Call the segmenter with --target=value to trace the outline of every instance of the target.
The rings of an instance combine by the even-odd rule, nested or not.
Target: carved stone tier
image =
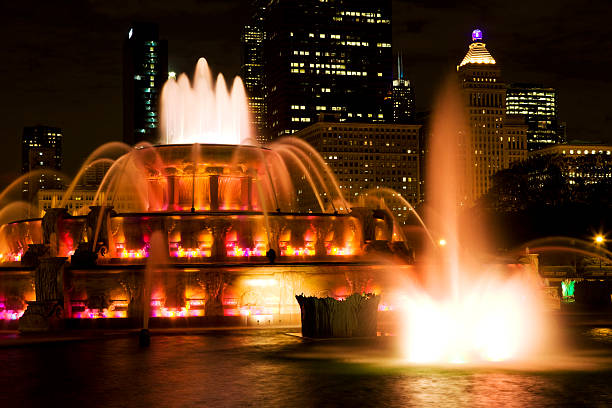
[[[32,302],[27,302],[28,306],[19,322],[19,330],[23,332],[31,332],[52,330],[61,328],[63,319],[70,311],[66,309],[66,305],[70,304],[67,294],[67,288],[65,270],[66,258],[60,257],[43,257],[39,259],[39,264],[34,273],[34,280],[36,297],[36,301]]]

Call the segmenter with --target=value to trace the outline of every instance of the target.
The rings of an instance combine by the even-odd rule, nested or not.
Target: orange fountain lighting
[[[0,254],[0,263],[7,262],[20,262],[23,255],[23,251],[18,251],[20,252],[5,254]]]
[[[146,247],[141,249],[131,249],[129,250],[126,248],[124,243],[117,243],[116,248],[118,256],[123,259],[140,259],[147,258],[149,254]]]
[[[238,257],[261,256],[265,256],[267,250],[265,244],[260,241],[256,242],[255,248],[245,248],[239,247],[237,241],[230,241],[226,243],[227,257]]]
[[[314,256],[315,254],[314,241],[306,241],[304,247],[296,248],[292,246],[287,242],[281,242],[281,246],[280,250],[281,256]]]

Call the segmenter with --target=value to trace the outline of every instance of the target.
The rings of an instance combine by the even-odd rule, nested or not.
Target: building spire
[[[495,64],[496,62],[492,56],[487,49],[485,44],[483,41],[483,35],[482,30],[476,29],[472,31],[472,42],[469,46],[468,51],[464,58],[457,68],[458,69],[463,66],[467,64]]]

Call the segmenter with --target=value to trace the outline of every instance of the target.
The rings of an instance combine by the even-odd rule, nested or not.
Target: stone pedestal
[[[144,296],[145,292],[144,283],[144,277],[142,271],[126,271],[121,273],[119,281],[126,292],[128,296],[128,304],[127,317],[136,322],[142,322],[144,315]]]
[[[60,238],[64,229],[63,224],[63,219],[70,217],[66,208],[51,208],[46,210],[45,214],[42,219],[43,241],[44,244],[49,245],[49,253],[51,257],[57,257],[60,253],[60,249],[61,243]]]
[[[230,222],[222,218],[210,220],[207,226],[213,237],[213,241],[211,251],[211,258],[216,261],[220,261],[226,259],[227,255],[226,240],[226,235],[229,230],[231,226]]]
[[[34,273],[34,277],[36,297],[36,301],[32,302],[27,302],[28,306],[23,315],[19,321],[19,330],[22,332],[37,332],[57,329],[61,329],[64,317],[70,316],[70,301],[67,290],[69,286],[66,282],[65,270],[66,258],[62,257],[44,257],[39,259],[40,263]]]

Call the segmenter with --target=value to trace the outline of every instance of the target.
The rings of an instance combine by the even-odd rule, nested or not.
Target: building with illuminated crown
[[[265,35],[264,46],[264,79],[266,114],[266,129],[269,140],[294,133],[316,122],[318,114],[339,114],[342,120],[354,122],[385,122],[384,102],[392,82],[391,17],[391,0],[354,0],[332,1],[308,0],[274,0],[269,2],[263,23]]]
[[[466,172],[469,176],[463,200],[463,204],[471,204],[486,192],[491,186],[491,177],[500,170],[508,168],[511,162],[527,157],[526,124],[516,117],[510,119],[506,117],[506,85],[503,81],[500,68],[483,41],[482,32],[477,29],[472,32],[472,40],[467,53],[457,68],[460,87],[467,111],[468,125],[465,154]],[[505,130],[505,123],[508,123],[508,131]]]
[[[347,200],[354,204],[359,204],[369,195],[376,195],[376,191],[387,188],[393,190],[404,198],[414,207],[420,202],[420,186],[419,145],[421,125],[380,123],[373,124],[354,122],[340,122],[327,116],[320,121],[300,131],[296,135],[311,144],[320,154],[336,175],[340,189]],[[392,199],[394,192],[386,198],[386,204],[400,219],[408,217],[408,208],[398,200]],[[303,210],[313,210],[314,206]]]
[[[524,115],[528,124],[527,137],[528,147],[529,151],[550,147],[551,145],[556,144],[563,143],[565,138],[564,131],[558,120],[558,102],[557,91],[553,88],[546,88],[541,85],[527,84],[513,84],[507,88],[506,105],[507,114]]]
[[[411,123],[415,122],[416,110],[414,92],[410,81],[404,77],[403,61],[401,56],[398,56],[397,78],[393,80],[391,91],[390,99],[392,106],[392,119],[394,123]]]
[[[168,58],[167,41],[159,39],[158,25],[150,23],[136,23],[131,26],[124,41],[123,54],[123,139],[125,143],[132,145],[144,141],[151,143],[157,143],[159,137],[158,133],[159,119],[159,100],[162,88],[168,77]]]

